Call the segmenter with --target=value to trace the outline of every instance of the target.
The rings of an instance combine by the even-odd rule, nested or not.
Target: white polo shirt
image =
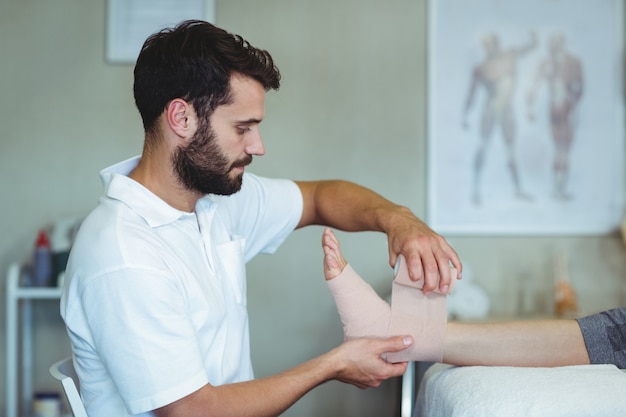
[[[246,299],[245,263],[259,253],[272,253],[295,228],[301,217],[303,205],[300,190],[293,181],[262,178],[246,172],[241,191],[230,196],[206,196],[198,201],[195,213],[183,212],[173,208],[126,175],[137,165],[138,157],[101,171],[105,192],[98,206],[83,222],[71,251],[61,302],[61,313],[69,332],[81,387],[81,394],[91,417],[104,416],[153,415],[150,411],[184,397],[208,383],[218,385],[252,379]]]

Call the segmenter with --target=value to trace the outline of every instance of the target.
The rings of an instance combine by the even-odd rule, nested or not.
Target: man
[[[534,81],[527,98],[529,109],[529,120],[534,120],[534,113],[532,109],[539,88],[545,80],[549,91],[549,109],[551,133],[555,149],[553,161],[553,182],[554,186],[553,197],[558,200],[568,200],[570,196],[567,191],[567,182],[569,175],[569,159],[571,146],[574,138],[577,111],[583,92],[583,74],[581,60],[566,50],[564,34],[556,33],[550,38],[549,47],[549,56],[539,63]]]
[[[483,45],[486,55],[485,60],[475,67],[472,73],[471,83],[465,104],[463,125],[467,126],[466,116],[473,104],[474,97],[478,88],[483,87],[487,95],[481,114],[480,135],[480,142],[474,157],[474,181],[472,199],[473,203],[479,206],[482,202],[482,196],[480,190],[480,178],[483,168],[485,157],[494,127],[498,124],[505,143],[507,164],[512,180],[516,198],[528,201],[529,196],[523,191],[515,157],[515,123],[513,107],[514,94],[516,85],[516,68],[518,59],[536,47],[536,37],[533,33],[528,44],[518,48],[502,49],[497,34],[488,34],[483,39]]]
[[[250,45],[247,41],[203,21],[188,21],[150,36],[139,54],[135,69],[134,96],[145,127],[143,154],[101,172],[106,191],[97,208],[83,222],[72,249],[60,308],[70,336],[83,400],[90,416],[193,416],[198,415],[277,416],[314,387],[333,378],[360,387],[374,387],[387,378],[403,374],[407,363],[391,364],[380,359],[383,353],[403,350],[413,342],[409,336],[346,342],[329,352],[282,373],[254,381],[249,350],[248,322],[245,295],[245,263],[257,254],[273,252],[295,228],[321,223],[349,231],[372,230],[388,234],[391,265],[401,252],[411,265],[413,279],[425,279],[425,290],[447,291],[450,280],[450,262],[460,271],[460,261],[453,249],[408,210],[392,203],[369,190],[344,181],[297,182],[263,178],[243,172],[254,156],[265,154],[258,127],[264,116],[265,91],[279,88],[280,75],[269,54]]]

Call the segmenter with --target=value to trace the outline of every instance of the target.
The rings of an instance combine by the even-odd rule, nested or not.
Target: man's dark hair
[[[271,89],[278,90],[280,83],[280,73],[268,52],[254,47],[241,37],[230,33],[207,22],[196,20],[184,21],[172,28],[163,29],[147,38],[138,56],[134,71],[134,95],[136,105],[142,117],[144,129],[148,133],[154,133],[156,121],[171,100],[181,98],[191,103],[199,117],[209,117],[217,106],[228,104],[232,98],[230,92],[230,75],[239,74],[253,78],[262,84],[266,91]]]

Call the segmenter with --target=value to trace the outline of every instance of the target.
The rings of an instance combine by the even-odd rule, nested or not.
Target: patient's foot
[[[375,290],[356,273],[343,257],[338,240],[330,229],[326,228],[323,233],[322,242],[324,253],[324,272],[327,284],[336,304],[343,327],[345,340],[366,337],[387,337],[393,335],[411,335],[416,342],[411,348],[394,354],[385,354],[384,358],[391,362],[415,361],[419,360],[440,361],[442,356],[447,313],[444,295],[434,293],[426,294],[412,285],[407,285],[399,282],[410,281],[406,264],[402,258],[392,286],[393,309],[389,304],[379,297]]]
[[[338,276],[343,270],[347,264],[347,262],[342,255],[340,249],[339,242],[335,235],[330,228],[325,228],[322,238],[322,244],[324,255],[324,273],[326,280],[330,280]]]
[[[345,340],[366,337],[386,337],[391,317],[391,310],[389,304],[379,297],[375,290],[356,273],[343,257],[341,253],[338,240],[330,229],[326,228],[323,235],[322,242],[324,253],[324,272],[327,284],[336,304],[343,327]]]

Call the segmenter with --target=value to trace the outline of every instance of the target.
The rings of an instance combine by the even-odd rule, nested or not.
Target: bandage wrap
[[[415,282],[409,278],[408,268],[404,257],[400,256],[392,286],[391,306],[381,299],[373,288],[367,283],[348,264],[340,275],[328,281],[327,284],[336,304],[343,327],[345,340],[364,337],[386,337],[400,335],[411,335],[415,342],[411,347],[400,352],[386,354],[385,359],[390,362],[420,361],[441,362],[443,354],[447,316],[446,296],[439,292],[423,293],[423,280]],[[456,281],[456,270],[452,269],[451,289]]]
[[[447,311],[446,296],[438,292],[423,293],[423,280],[413,282],[409,277],[408,269],[405,258],[400,254],[398,268],[392,284],[391,321],[388,332],[388,336],[403,335],[411,335],[415,341],[412,346],[402,351],[387,354],[386,359],[390,362],[418,361],[439,362],[443,359],[443,352],[447,319]]]

